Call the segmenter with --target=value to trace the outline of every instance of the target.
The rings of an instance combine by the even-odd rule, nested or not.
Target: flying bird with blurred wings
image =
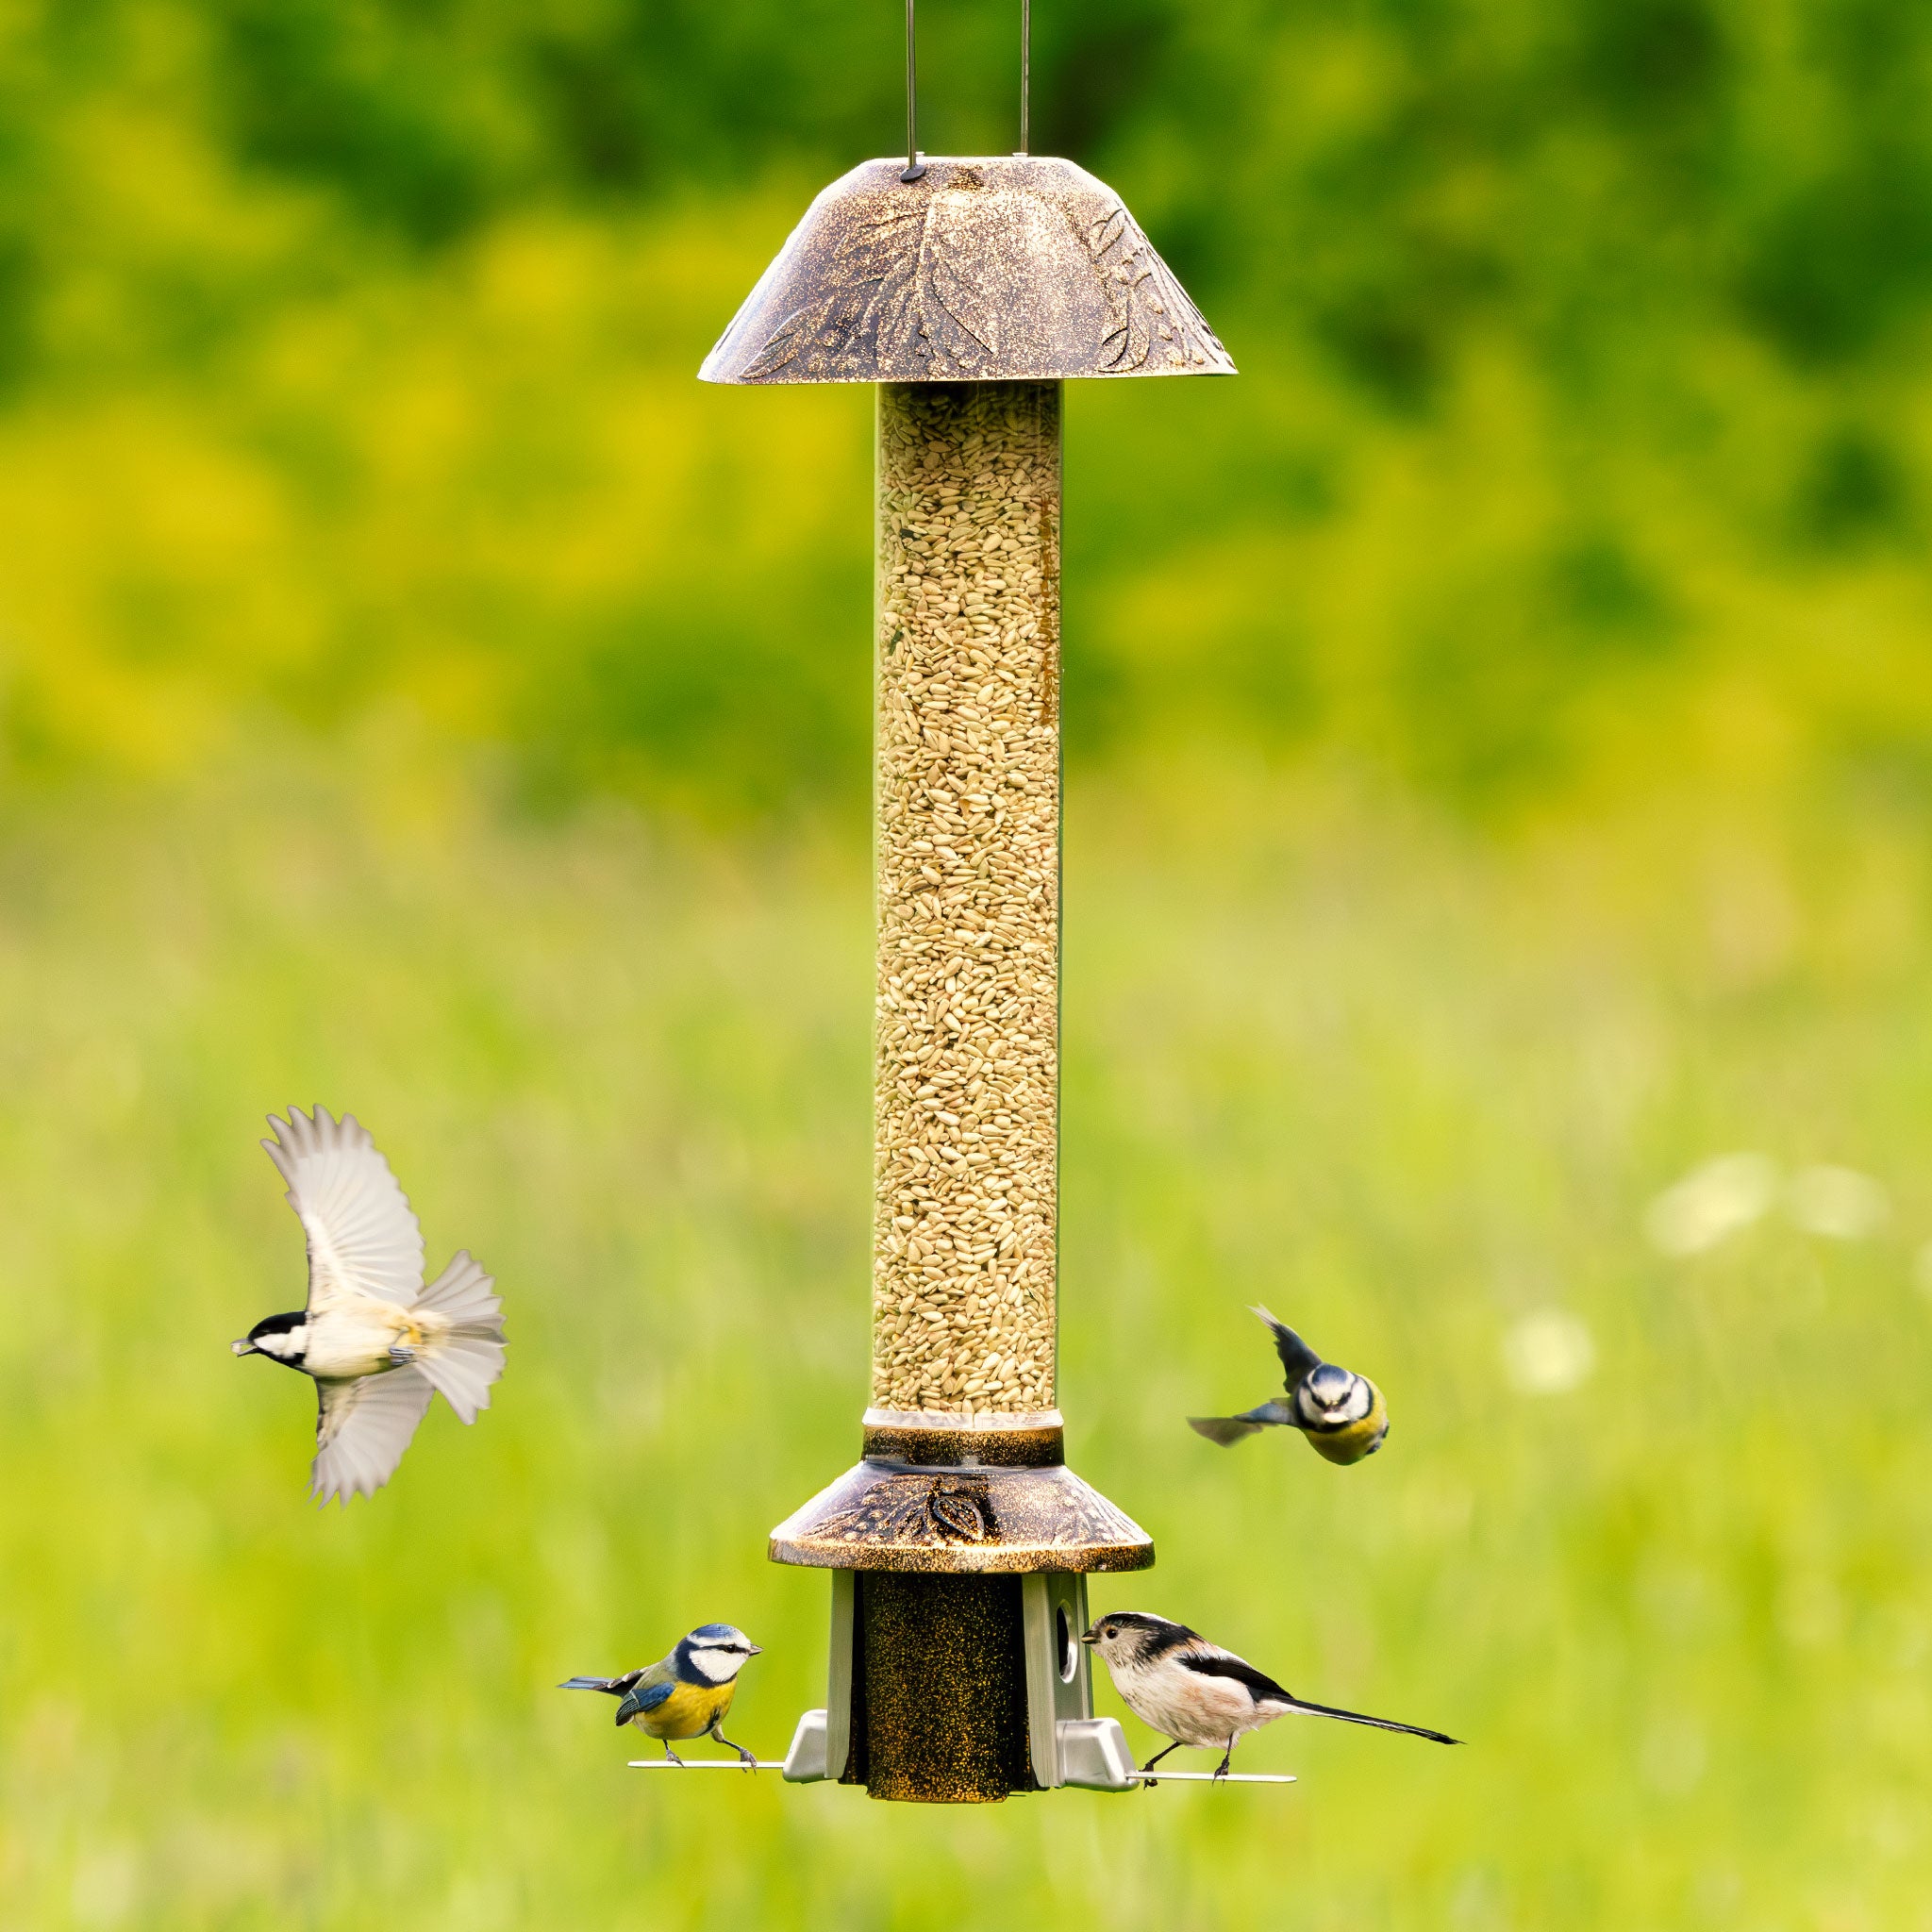
[[[434,1282],[425,1287],[425,1244],[419,1224],[384,1157],[352,1114],[336,1121],[319,1105],[310,1117],[291,1106],[287,1121],[268,1116],[275,1137],[261,1143],[288,1184],[287,1196],[307,1234],[309,1281],[306,1309],[266,1317],[230,1346],[237,1357],[258,1353],[311,1376],[320,1405],[310,1493],[322,1502],[375,1492],[391,1476],[437,1391],[467,1425],[490,1402],[489,1391],[503,1372],[506,1342],[492,1277],[465,1251],[459,1251]]]
[[[1367,1378],[1324,1359],[1292,1330],[1259,1305],[1251,1310],[1272,1332],[1286,1378],[1287,1401],[1275,1399],[1235,1416],[1188,1417],[1191,1428],[1210,1441],[1226,1447],[1269,1426],[1291,1426],[1301,1431],[1314,1450],[1329,1462],[1345,1465],[1361,1461],[1380,1449],[1389,1430],[1389,1412],[1381,1391]]]

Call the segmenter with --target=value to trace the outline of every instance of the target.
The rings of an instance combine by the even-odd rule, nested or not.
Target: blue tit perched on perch
[[[682,1765],[670,1744],[708,1735],[737,1752],[746,1770],[757,1769],[754,1754],[724,1737],[720,1727],[732,1704],[738,1674],[750,1657],[762,1653],[740,1629],[726,1624],[708,1624],[691,1630],[658,1662],[608,1678],[576,1675],[558,1688],[601,1691],[620,1698],[615,1717],[617,1725],[632,1724],[662,1742],[667,1759]]]
[[[490,1402],[490,1389],[503,1372],[506,1345],[493,1279],[466,1251],[458,1251],[436,1281],[425,1287],[425,1241],[407,1198],[366,1129],[348,1114],[339,1122],[318,1105],[311,1117],[291,1107],[288,1122],[269,1115],[275,1138],[261,1142],[288,1185],[286,1196],[307,1234],[309,1283],[306,1309],[269,1316],[230,1345],[235,1356],[258,1354],[310,1375],[320,1403],[310,1493],[322,1501],[373,1493],[391,1476],[437,1391],[467,1425]]]
[[[1098,1650],[1123,1700],[1142,1724],[1174,1740],[1141,1768],[1146,1772],[1181,1745],[1224,1750],[1215,1776],[1227,1775],[1233,1748],[1242,1736],[1290,1712],[1314,1715],[1415,1736],[1449,1745],[1460,1741],[1438,1731],[1300,1700],[1262,1672],[1183,1624],[1143,1612],[1111,1612],[1096,1620],[1080,1640]]]
[[[1321,1358],[1300,1337],[1263,1307],[1252,1310],[1272,1331],[1286,1377],[1287,1401],[1274,1400],[1241,1414],[1224,1417],[1189,1417],[1190,1426],[1208,1439],[1225,1447],[1268,1426],[1286,1425],[1300,1429],[1315,1451],[1330,1462],[1346,1465],[1360,1461],[1379,1449],[1390,1428],[1387,1407],[1380,1391],[1368,1379]]]

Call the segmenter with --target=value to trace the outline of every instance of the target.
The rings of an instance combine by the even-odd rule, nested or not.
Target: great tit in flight
[[[1174,1740],[1141,1768],[1148,1772],[1173,1750],[1183,1745],[1224,1749],[1216,1777],[1227,1774],[1233,1748],[1243,1735],[1291,1712],[1315,1715],[1416,1736],[1448,1745],[1460,1741],[1440,1732],[1301,1700],[1235,1654],[1213,1643],[1187,1626],[1143,1612],[1111,1612],[1096,1620],[1080,1640],[1098,1650],[1124,1704],[1144,1724]]]
[[[601,1691],[620,1698],[614,1719],[618,1725],[632,1724],[662,1742],[667,1760],[682,1765],[670,1744],[708,1735],[736,1752],[747,1770],[758,1768],[754,1754],[724,1737],[720,1727],[732,1704],[738,1674],[750,1657],[762,1653],[740,1629],[726,1624],[708,1624],[691,1630],[658,1662],[611,1677],[575,1676],[558,1688]]]
[[[465,1251],[458,1251],[436,1281],[425,1288],[425,1244],[418,1223],[383,1156],[353,1115],[337,1122],[319,1105],[311,1117],[291,1107],[288,1121],[268,1117],[275,1138],[261,1142],[288,1184],[287,1198],[307,1233],[310,1288],[305,1310],[269,1316],[230,1345],[236,1356],[259,1354],[307,1374],[315,1381],[320,1405],[310,1493],[322,1501],[373,1493],[391,1476],[437,1391],[467,1424],[489,1404],[489,1390],[502,1374],[506,1345],[492,1277]]]
[[[1248,1411],[1228,1417],[1189,1417],[1190,1426],[1209,1440],[1225,1447],[1270,1425],[1288,1425],[1301,1430],[1316,1452],[1331,1462],[1343,1465],[1360,1461],[1379,1449],[1389,1430],[1389,1418],[1382,1392],[1366,1378],[1323,1359],[1265,1307],[1256,1307],[1252,1311],[1271,1329],[1286,1378],[1287,1400],[1273,1400]]]

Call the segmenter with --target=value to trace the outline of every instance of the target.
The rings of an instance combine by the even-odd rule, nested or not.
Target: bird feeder
[[[1068,380],[1234,374],[1233,362],[1115,192],[1070,160],[1030,156],[924,157],[908,135],[908,157],[865,161],[821,192],[702,366],[702,379],[729,384],[871,383],[876,395],[874,659],[874,869],[876,936],[872,1385],[858,1463],[771,1532],[773,1559],[832,1573],[828,1705],[801,1721],[786,1774],[864,1785],[874,1798],[980,1803],[1068,1783],[1124,1790],[1135,1776],[1119,1725],[1091,1716],[1085,1577],[1153,1564],[1150,1537],[1066,1465],[1056,1377],[1061,829],[1060,549],[1062,385]]]

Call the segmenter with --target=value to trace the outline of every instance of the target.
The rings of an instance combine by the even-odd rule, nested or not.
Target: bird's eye
[[[1117,1626],[1108,1625],[1103,1628],[1103,1637],[1111,1641],[1118,1634]]]

